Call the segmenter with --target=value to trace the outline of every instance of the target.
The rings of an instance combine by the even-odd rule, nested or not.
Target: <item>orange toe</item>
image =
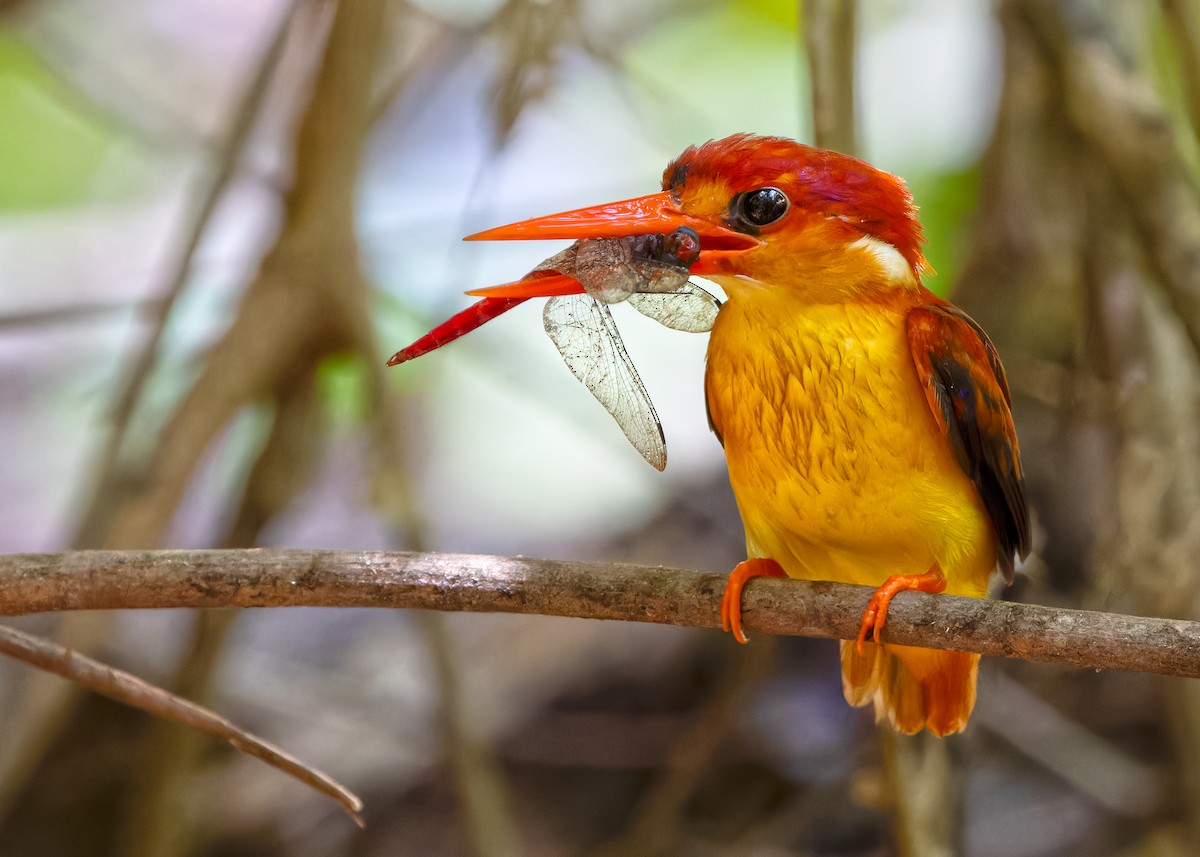
[[[946,587],[946,580],[936,565],[928,573],[914,575],[892,575],[875,591],[861,617],[860,629],[856,641],[857,652],[862,655],[868,634],[876,644],[881,642],[881,634],[886,622],[888,608],[893,597],[902,591],[920,591],[934,593],[942,593]]]
[[[738,642],[744,644],[748,641],[742,629],[741,618],[741,602],[743,589],[750,580],[757,577],[786,577],[786,573],[775,560],[767,558],[751,558],[739,563],[729,575],[723,594],[720,611],[723,629],[732,633]]]

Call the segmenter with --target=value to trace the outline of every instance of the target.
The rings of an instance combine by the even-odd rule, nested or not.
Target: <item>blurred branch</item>
[[[963,772],[951,758],[951,745],[928,732],[906,737],[880,726],[878,730],[882,745],[887,784],[894,808],[897,857],[949,857],[961,851],[959,827],[963,824]]]
[[[1194,134],[1200,141],[1200,16],[1193,0],[1161,0],[1167,33],[1174,43],[1183,80],[1187,114]]]
[[[405,14],[421,15],[434,29],[434,33],[426,37],[424,42],[414,55],[389,74],[373,96],[368,111],[367,124],[373,126],[383,119],[396,101],[407,94],[414,81],[424,77],[436,77],[439,70],[443,70],[456,63],[469,54],[479,37],[480,27],[457,27],[407,4],[402,7]]]
[[[1163,284],[1166,293],[1184,325],[1194,350],[1200,354],[1200,282],[1194,274],[1200,267],[1200,193],[1189,175],[1167,116],[1153,90],[1122,62],[1097,21],[1086,15],[1064,15],[1055,4],[1010,1],[1008,5],[1022,16],[1061,82],[1070,120],[1087,145],[1100,156],[1125,201],[1142,243],[1148,264]]]
[[[444,616],[425,613],[423,627],[432,658],[440,697],[440,706],[437,716],[446,757],[452,769],[458,798],[464,818],[464,833],[469,838],[472,853],[478,857],[515,857],[523,853],[520,835],[512,808],[511,791],[500,763],[490,745],[477,736],[472,728],[475,712],[465,697],[460,668],[451,644],[452,634],[445,626]]]
[[[722,744],[726,741],[742,713],[749,707],[749,698],[767,676],[774,661],[775,646],[760,644],[751,649],[738,651],[718,684],[709,695],[692,723],[680,733],[672,745],[662,772],[647,790],[633,811],[625,829],[613,839],[601,844],[589,857],[652,857],[683,852],[685,842],[685,811]]]
[[[90,503],[75,541],[78,546],[92,546],[102,544],[115,506],[114,496],[120,496],[122,473],[122,448],[143,389],[153,367],[170,314],[190,277],[196,252],[219,202],[233,177],[276,67],[280,61],[291,25],[302,0],[293,0],[284,12],[258,67],[235,111],[227,138],[220,151],[215,174],[203,192],[186,231],[180,251],[159,298],[148,306],[152,310],[150,335],[128,364],[112,409],[112,425],[101,455],[97,458],[99,469]]]
[[[857,0],[803,0],[803,29],[810,76],[814,141],[816,146],[856,155],[858,146],[855,124],[855,41],[857,10]]]
[[[109,547],[145,546],[161,542],[196,467],[213,440],[244,406],[264,399],[313,372],[326,357],[357,349],[377,360],[354,228],[354,203],[367,124],[366,115],[382,41],[383,1],[338,4],[324,48],[324,56],[297,133],[293,180],[279,236],[246,291],[234,321],[207,356],[203,371],[163,426],[154,453],[134,484],[119,496],[105,543]]]
[[[1171,788],[1165,774],[1154,765],[1120,749],[1117,743],[1094,732],[1056,707],[1024,684],[1000,670],[992,670],[987,679],[992,691],[979,699],[975,719],[1017,750],[1048,770],[1116,816],[1127,818],[1149,818],[1159,811]]]
[[[124,315],[130,313],[140,314],[153,310],[158,302],[151,300],[130,301],[126,300],[107,301],[81,301],[67,305],[30,308],[0,315],[0,333],[4,333],[48,326],[56,326],[74,323],[88,323],[110,316]]]
[[[578,2],[547,3],[536,0],[508,0],[496,11],[489,28],[497,37],[499,54],[494,83],[490,95],[495,146],[500,149],[508,139],[517,121],[527,106],[545,98],[559,69],[559,54],[564,45],[579,42],[580,10]]]
[[[196,731],[176,729],[167,719],[154,720],[137,743],[127,751],[134,755],[140,775],[133,784],[122,819],[122,831],[110,857],[173,857],[202,851],[202,825],[197,824],[197,802],[194,798],[194,778],[208,745],[203,735]],[[213,610],[192,614],[194,625],[183,656],[174,668],[174,674],[162,684],[164,690],[198,705],[209,703],[229,630],[241,611]]]
[[[658,567],[459,554],[268,549],[264,550],[108,551],[0,555],[0,616],[64,610],[242,607],[399,607],[450,611],[522,613],[634,621],[708,628],[720,627],[719,604],[725,581],[724,575]],[[1119,669],[1200,678],[1200,622],[1053,608],[957,596],[903,593],[892,604],[884,637],[887,642],[1099,669]],[[744,624],[750,631],[852,640],[872,588],[820,581],[760,580],[749,586],[743,600]]]
[[[240,509],[226,540],[229,547],[252,545],[260,530],[307,486],[321,447],[321,408],[315,374],[328,356],[356,349],[379,365],[358,260],[354,208],[369,103],[385,41],[386,2],[359,0],[337,4],[331,10],[327,37],[318,46],[320,60],[296,129],[292,181],[279,234],[247,289],[233,322],[209,353],[203,372],[165,423],[155,451],[136,485],[121,486],[119,507],[107,513],[107,544],[112,547],[151,546],[161,540],[200,459],[214,438],[244,406],[269,400],[273,405],[271,431],[249,475]],[[198,747],[191,736],[154,730],[143,751],[156,760],[125,817],[124,857],[173,857],[191,852],[202,829],[188,812],[186,782],[198,759]],[[197,642],[178,664],[176,683],[193,683],[191,692],[203,697],[231,619],[207,613],[199,619]],[[234,123],[236,137],[249,130],[273,62],[267,58]],[[288,25],[285,21],[273,51],[278,52]],[[306,4],[293,0],[289,17]]]
[[[162,717],[176,721],[224,740],[237,750],[260,759],[336,800],[359,826],[363,825],[361,800],[327,775],[306,765],[278,748],[241,729],[215,713],[126,673],[74,652],[67,648],[8,627],[0,626],[0,652],[67,679],[112,699]]]

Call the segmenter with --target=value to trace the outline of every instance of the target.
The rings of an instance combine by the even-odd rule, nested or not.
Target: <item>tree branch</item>
[[[850,154],[857,154],[858,142],[856,130],[855,85],[855,56],[857,0],[803,0],[805,54],[809,66],[814,142],[816,146]]]
[[[1104,35],[1103,20],[1081,4],[1078,15],[1065,15],[1061,6],[1028,1],[1013,5],[1023,17],[1062,84],[1068,117],[1077,131],[1103,161],[1121,194],[1144,247],[1145,257],[1183,323],[1194,351],[1200,356],[1200,280],[1194,275],[1200,265],[1200,193],[1188,170],[1166,112],[1151,85],[1131,71]]]
[[[124,490],[122,480],[130,477],[123,470],[122,451],[146,383],[157,360],[162,339],[174,308],[189,282],[198,250],[218,205],[235,176],[239,161],[286,45],[287,38],[300,3],[292,2],[282,15],[255,73],[235,109],[230,129],[220,148],[215,171],[208,184],[200,193],[199,200],[184,229],[183,238],[160,298],[148,302],[150,333],[131,357],[120,380],[112,408],[111,425],[98,461],[97,473],[89,503],[75,540],[78,547],[103,544],[111,513]]]
[[[476,612],[507,612],[651,622],[703,628],[720,627],[719,606],[725,575],[657,567],[456,554],[291,550],[199,550],[195,551],[87,551],[56,554],[0,555],[0,616],[66,610],[241,607],[394,607]],[[1091,668],[1119,669],[1200,678],[1200,623],[1054,608],[953,596],[903,593],[891,604],[884,641]],[[843,639],[854,638],[871,588],[826,582],[763,579],[750,584],[743,600],[744,625],[751,631]]]
[[[4,654],[60,676],[107,697],[166,719],[176,721],[226,741],[236,749],[263,761],[337,801],[359,827],[363,827],[362,800],[327,775],[309,766],[277,747],[241,729],[214,712],[126,673],[79,654],[56,643],[26,634],[16,629],[0,626],[0,654]]]

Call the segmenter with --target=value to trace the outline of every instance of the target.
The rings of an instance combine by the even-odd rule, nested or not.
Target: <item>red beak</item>
[[[531,240],[620,238],[650,234],[667,234],[681,227],[690,227],[700,236],[701,246],[700,256],[690,269],[691,273],[702,274],[718,271],[723,261],[758,246],[761,242],[755,237],[731,230],[705,219],[682,212],[666,191],[656,194],[539,217],[487,230],[468,236],[465,240]],[[569,278],[541,276],[490,288],[471,290],[468,294],[489,297],[526,298],[583,292],[582,287]]]

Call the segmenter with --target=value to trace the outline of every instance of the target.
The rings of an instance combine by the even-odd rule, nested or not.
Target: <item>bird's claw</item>
[[[882,643],[881,635],[886,622],[890,602],[894,596],[903,591],[921,591],[940,594],[946,588],[946,581],[936,564],[928,573],[915,575],[894,575],[888,578],[872,595],[860,619],[860,627],[856,640],[856,650],[859,655],[864,654],[864,646],[869,633],[874,643]]]
[[[723,630],[730,632],[739,643],[745,644],[749,641],[742,630],[741,607],[742,594],[746,584],[755,577],[783,577],[787,575],[774,559],[752,558],[739,563],[729,575],[722,597],[720,609]]]

